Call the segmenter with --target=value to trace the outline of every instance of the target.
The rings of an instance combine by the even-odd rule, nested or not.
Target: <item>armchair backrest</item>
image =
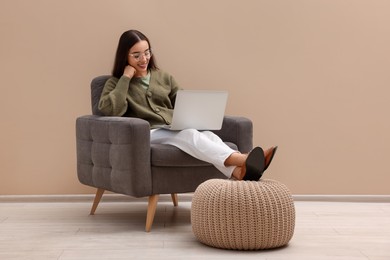
[[[105,82],[112,76],[106,75],[102,75],[104,76],[99,76],[95,78],[91,81],[91,100],[92,110],[92,114],[95,115],[103,116],[104,114],[98,109],[98,105],[101,95]]]

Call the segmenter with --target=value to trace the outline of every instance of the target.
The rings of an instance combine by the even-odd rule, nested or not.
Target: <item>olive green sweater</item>
[[[141,118],[148,121],[153,128],[153,125],[166,124],[171,124],[176,95],[179,87],[174,78],[170,75],[160,70],[151,70],[150,80],[148,89],[145,89],[135,77],[131,79],[123,75],[120,79],[113,77],[107,80],[103,89],[98,108],[107,116],[125,116]]]

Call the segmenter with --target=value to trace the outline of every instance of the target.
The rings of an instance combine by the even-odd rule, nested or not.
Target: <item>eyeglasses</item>
[[[143,56],[147,59],[149,59],[152,55],[152,54],[151,50],[146,50],[146,51],[142,53],[140,52],[129,53],[129,55],[135,59],[137,61],[141,60],[142,55]]]

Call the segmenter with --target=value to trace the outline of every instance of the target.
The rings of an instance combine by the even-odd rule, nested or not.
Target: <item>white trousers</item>
[[[217,135],[210,131],[200,131],[193,129],[188,129],[180,131],[172,131],[164,129],[151,129],[151,144],[167,144],[172,145],[192,156],[200,160],[208,162],[214,165],[222,173],[230,179],[235,166],[225,166],[224,162],[232,153],[237,152],[225,144]]]

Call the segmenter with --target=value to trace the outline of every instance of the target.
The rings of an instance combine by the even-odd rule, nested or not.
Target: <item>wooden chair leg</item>
[[[178,197],[177,193],[172,193],[171,195],[173,203],[175,207],[178,206]]]
[[[149,196],[148,208],[147,213],[146,223],[145,230],[146,232],[150,232],[153,222],[157,206],[157,204],[159,196],[160,195],[157,194]]]
[[[104,189],[98,188],[95,196],[93,204],[91,210],[90,215],[94,215],[94,214],[101,199],[103,194],[105,191]]]

